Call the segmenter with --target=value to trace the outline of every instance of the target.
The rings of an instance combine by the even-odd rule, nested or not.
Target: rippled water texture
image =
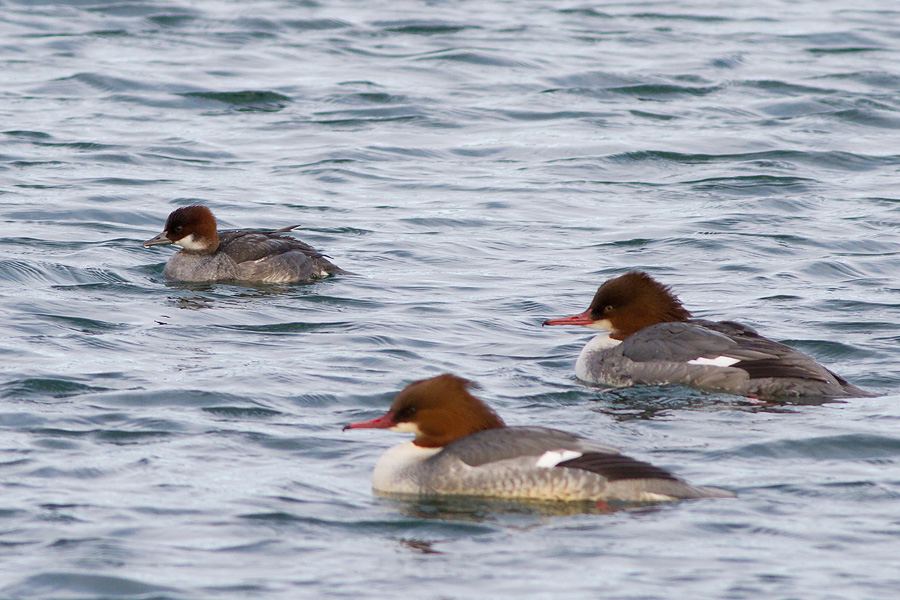
[[[72,1],[0,3],[0,201],[3,229],[0,239],[0,360],[0,597],[13,599],[578,598],[889,598],[900,590],[900,461],[898,252],[900,140],[900,13],[884,1],[471,2]],[[590,435],[700,483],[733,488],[740,498],[632,508],[605,514],[568,514],[538,506],[466,501],[395,501],[372,497],[369,474],[379,454],[404,436],[380,431],[341,432],[341,424],[377,416],[403,384],[447,370],[480,381],[483,396],[512,424],[542,424]],[[632,268],[644,268],[673,287],[697,316],[741,320],[808,352],[880,398],[775,406],[672,388],[607,391],[578,383],[572,369],[587,332],[539,326],[544,318],[582,312],[599,282]],[[169,285],[160,277],[171,248],[141,248],[173,208],[194,202],[210,205],[224,228],[300,225],[296,234],[360,275],[283,288]]]

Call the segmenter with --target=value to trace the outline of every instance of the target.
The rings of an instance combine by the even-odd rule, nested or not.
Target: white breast
[[[583,348],[576,362],[575,369],[576,377],[585,381],[591,381],[589,374],[590,371],[589,366],[593,360],[595,355],[618,345],[622,341],[611,338],[609,333],[594,336]]]
[[[425,460],[441,451],[442,447],[434,448],[426,448],[418,446],[411,442],[407,442],[393,447],[386,451],[379,460],[375,467],[373,474],[373,487],[376,491],[398,493],[417,493],[421,490],[415,489],[415,470]]]

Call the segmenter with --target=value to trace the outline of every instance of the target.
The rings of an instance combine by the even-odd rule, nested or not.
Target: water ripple
[[[898,11],[827,1],[765,5],[681,1],[559,6],[527,0],[515,3],[299,2],[248,5],[204,0],[12,2],[0,14],[4,117],[0,303],[3,307],[0,467],[3,471],[0,529],[4,598],[397,597],[411,580],[422,597],[808,597],[892,597],[898,582],[885,557],[897,537],[900,359],[896,271],[900,201],[897,193]],[[341,432],[344,423],[380,416],[407,382],[450,370],[476,380],[482,396],[511,424],[551,426],[595,438],[696,482],[735,489],[739,498],[614,510],[455,499],[389,499],[372,496],[371,471],[385,448],[409,437],[386,431]],[[572,366],[589,333],[539,327],[544,318],[583,311],[600,281],[638,267],[671,284],[695,315],[743,321],[811,353],[843,376],[884,396],[831,402],[766,403],[672,386],[612,390],[579,383]],[[223,228],[304,225],[297,234],[356,274],[298,286],[165,283],[161,271],[172,250],[141,248],[175,206],[209,204]]]

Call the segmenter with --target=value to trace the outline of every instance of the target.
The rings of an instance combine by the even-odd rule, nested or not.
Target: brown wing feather
[[[612,455],[596,453],[588,453],[579,457],[558,463],[556,467],[563,467],[580,469],[598,474],[610,481],[633,479],[660,479],[677,480],[677,478],[667,471],[648,463],[622,455]]]

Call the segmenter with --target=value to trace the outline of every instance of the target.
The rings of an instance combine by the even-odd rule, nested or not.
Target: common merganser
[[[169,259],[163,272],[164,277],[171,280],[191,282],[207,282],[231,280],[260,283],[294,283],[346,272],[338,268],[312,247],[293,237],[280,235],[295,228],[291,226],[269,232],[256,230],[217,231],[217,223],[211,211],[205,206],[194,205],[176,209],[169,215],[162,233],[142,243],[145,247],[168,244],[175,244],[183,248]]]
[[[800,351],[761,336],[753,328],[730,321],[718,322],[693,318],[669,287],[661,284],[644,272],[634,271],[602,283],[586,312],[574,316],[547,320],[543,325],[577,325],[609,332],[595,337],[583,348],[576,362],[575,375],[584,381],[619,387],[638,385],[682,384],[708,391],[729,393],[767,400],[789,397],[832,397],[869,396],[867,392],[851,384]]]
[[[716,488],[692,486],[659,467],[622,455],[614,448],[559,430],[540,427],[508,427],[496,413],[469,392],[471,382],[450,373],[411,383],[400,392],[385,415],[374,420],[346,425],[344,429],[375,428],[414,433],[415,440],[392,447],[378,461],[373,474],[373,488],[379,494],[432,495],[454,495],[517,499],[611,502],[649,502],[708,497],[734,497],[732,492]]]

